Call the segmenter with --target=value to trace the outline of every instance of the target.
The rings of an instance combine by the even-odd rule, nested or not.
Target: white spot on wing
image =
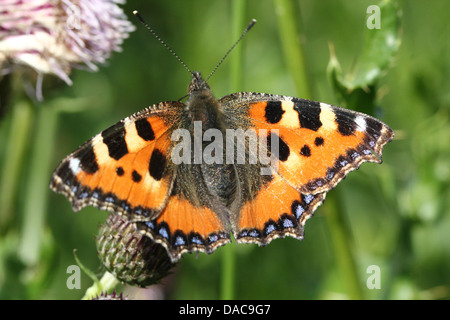
[[[76,175],[77,175],[81,169],[80,166],[80,160],[77,158],[73,158],[69,160],[69,167],[75,176]]]
[[[357,125],[357,131],[361,131],[362,132],[366,131],[366,121],[364,117],[362,116],[357,116],[355,119],[355,121]]]

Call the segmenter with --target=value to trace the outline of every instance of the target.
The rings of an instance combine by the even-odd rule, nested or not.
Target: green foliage
[[[67,266],[77,265],[73,253],[74,248],[81,262],[100,278],[104,272],[97,257],[94,237],[108,214],[89,207],[75,214],[65,198],[50,191],[48,184],[52,170],[59,161],[87,139],[121,119],[147,106],[161,101],[176,100],[185,95],[190,75],[138,22],[131,13],[136,8],[155,30],[192,69],[208,74],[236,39],[234,29],[242,28],[254,17],[258,22],[239,45],[242,55],[241,61],[231,62],[234,51],[208,82],[217,97],[225,96],[238,83],[238,91],[254,91],[305,97],[366,112],[383,120],[396,131],[396,139],[385,147],[382,165],[364,164],[330,192],[325,203],[307,223],[304,242],[288,238],[276,240],[266,247],[233,244],[232,267],[223,262],[227,249],[221,247],[212,255],[186,255],[163,284],[165,297],[173,299],[211,299],[229,296],[240,299],[308,299],[353,298],[347,279],[359,282],[362,297],[369,299],[450,299],[450,150],[450,95],[449,24],[446,16],[450,6],[446,0],[428,2],[383,0],[380,4],[381,29],[368,29],[366,23],[370,16],[366,9],[376,1],[362,0],[243,1],[246,9],[241,13],[227,1],[143,1],[129,0],[124,7],[137,29],[124,43],[123,52],[115,54],[99,72],[74,71],[71,76],[73,87],[61,86],[56,90],[44,91],[44,103],[27,109],[28,102],[16,94],[10,98],[11,104],[0,120],[0,271],[0,299],[81,299],[92,284],[92,279],[82,272],[81,289],[67,289]],[[368,278],[367,268],[372,265],[380,266],[382,288],[370,290],[366,285]],[[338,209],[346,234],[337,236],[330,225],[334,219],[329,207]],[[232,268],[232,293],[224,293],[223,268]],[[289,14],[296,19],[280,21],[278,17],[284,6],[290,6]],[[353,260],[353,267],[338,262],[347,252]],[[335,248],[340,236],[348,251]],[[138,292],[126,287],[128,297],[139,296]],[[241,28],[235,25],[235,15],[242,15]],[[29,242],[33,244],[33,252],[27,252]],[[300,55],[303,61],[291,61]],[[42,119],[47,111],[50,120]],[[330,58],[330,43],[334,49]],[[161,285],[149,289],[161,290]],[[34,225],[35,213],[39,222]]]
[[[333,44],[330,44],[331,57],[329,62],[328,71],[333,88],[338,95],[342,104],[349,106],[359,106],[359,110],[368,113],[373,112],[376,99],[377,86],[389,67],[395,57],[401,42],[400,33],[400,14],[397,1],[393,0],[384,0],[372,10],[368,9],[371,14],[367,21],[367,28],[365,32],[365,39],[364,44],[352,71],[343,75],[340,65],[334,51]]]

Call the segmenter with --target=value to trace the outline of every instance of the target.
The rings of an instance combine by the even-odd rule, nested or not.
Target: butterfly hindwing
[[[162,244],[167,250],[172,261],[177,261],[183,253],[196,251],[208,253],[212,252],[218,247],[230,242],[229,230],[226,222],[224,223],[214,211],[205,206],[195,206],[189,200],[178,194],[174,194],[169,199],[164,209],[157,218],[149,221],[141,221],[137,223],[138,228],[155,241]]]
[[[250,243],[256,243],[260,245],[265,245],[269,243],[274,239],[289,236],[299,239],[303,239],[304,227],[305,223],[313,214],[316,208],[323,202],[326,193],[320,193],[313,195],[303,195],[291,186],[276,173],[272,175],[262,175],[258,182],[245,181],[249,176],[242,171],[252,170],[248,167],[243,166],[238,169],[241,188],[243,189],[248,188],[243,193],[241,204],[237,214],[232,217],[232,228],[234,236],[237,242]],[[249,191],[253,188],[253,192]]]
[[[138,228],[157,242],[162,244],[167,250],[172,261],[177,261],[183,253],[196,251],[210,253],[218,247],[230,242],[230,234],[229,211],[225,202],[221,202],[221,197],[217,194],[217,190],[208,187],[208,181],[214,181],[214,185],[219,185],[219,181],[211,178],[211,172],[220,172],[220,177],[225,177],[224,181],[229,181],[231,167],[220,165],[187,164],[181,163],[174,167],[175,179],[170,196],[164,208],[158,217],[149,221],[142,221],[137,223]]]

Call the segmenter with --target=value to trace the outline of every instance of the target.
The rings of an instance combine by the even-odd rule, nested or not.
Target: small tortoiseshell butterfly
[[[265,245],[277,238],[288,236],[303,239],[305,222],[322,203],[327,192],[333,188],[351,171],[356,170],[364,161],[381,163],[382,147],[393,139],[394,133],[387,125],[371,116],[323,103],[293,97],[251,92],[234,93],[217,100],[199,72],[192,72],[192,80],[188,89],[189,96],[186,102],[174,101],[158,103],[120,121],[85,143],[61,162],[52,176],[50,188],[68,197],[75,212],[89,205],[122,215],[134,223],[151,238],[165,247],[173,261],[177,261],[183,253],[197,251],[211,253],[218,247],[230,242],[230,231],[238,243],[254,243]],[[276,159],[276,167],[252,156],[255,137],[260,141],[266,140],[266,148],[259,146],[269,156]],[[174,134],[182,128],[190,137],[182,146],[191,146],[192,150],[179,148],[179,140],[174,140]],[[227,139],[227,133],[246,133],[249,129],[256,132],[256,136],[247,135],[240,141]],[[222,139],[223,150],[211,147],[212,139],[204,139],[208,132],[215,132],[214,139]],[[203,155],[208,154],[217,161],[198,161],[195,148]],[[173,155],[192,161],[176,162]],[[228,148],[231,140],[232,157],[230,161]],[[262,169],[268,169],[269,174],[262,174]],[[200,132],[196,132],[196,124],[200,124]],[[277,144],[276,152],[270,147]]]

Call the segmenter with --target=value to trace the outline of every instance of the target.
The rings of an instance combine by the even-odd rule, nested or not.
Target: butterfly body
[[[370,116],[322,103],[297,98],[259,93],[235,93],[217,100],[199,73],[194,71],[186,103],[175,101],[159,103],[143,110],[121,121],[88,141],[61,162],[52,177],[51,188],[67,196],[76,212],[89,204],[122,215],[137,225],[140,230],[165,247],[173,261],[179,260],[183,253],[199,251],[209,253],[229,242],[231,232],[237,242],[267,244],[274,239],[287,236],[302,239],[306,220],[310,218],[317,207],[324,201],[326,193],[345,177],[347,173],[358,168],[365,161],[381,163],[382,147],[393,138],[394,133],[387,125]]]

